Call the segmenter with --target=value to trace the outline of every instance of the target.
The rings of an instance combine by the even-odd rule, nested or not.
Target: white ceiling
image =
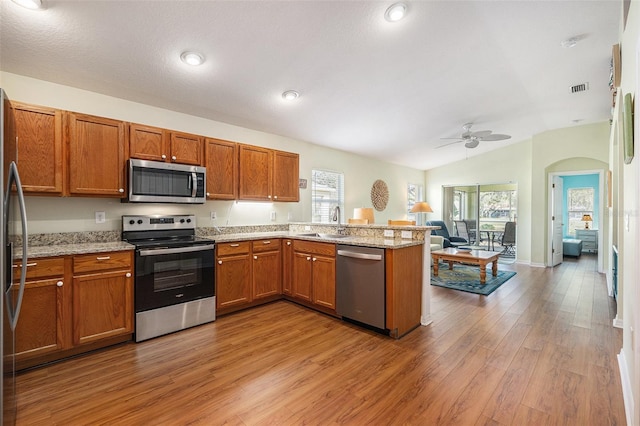
[[[526,139],[542,131],[609,119],[612,99],[608,88],[611,47],[618,41],[621,1],[545,1],[407,1],[409,12],[404,20],[389,24],[382,15],[393,1],[76,1],[43,0],[46,10],[29,11],[8,0],[0,0],[0,69],[6,71],[314,143],[420,169],[427,169]],[[440,138],[459,136],[466,121],[475,123],[472,130],[489,130],[514,136],[507,141],[485,141],[471,151],[461,143],[436,149],[447,141]],[[200,68],[188,67],[178,59],[183,50],[200,50],[207,58]],[[297,102],[284,102],[281,93],[292,88],[302,93]],[[588,81],[591,90],[571,95],[568,87]],[[561,48],[560,41],[575,36],[583,38],[574,48]]]

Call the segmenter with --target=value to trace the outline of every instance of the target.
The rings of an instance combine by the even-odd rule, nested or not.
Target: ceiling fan
[[[447,143],[435,148],[440,148],[454,144],[464,142],[465,148],[474,148],[478,146],[481,141],[496,141],[509,139],[512,136],[504,134],[495,134],[490,130],[476,131],[472,132],[471,129],[474,123],[467,123],[463,125],[463,133],[459,137],[451,138],[440,138],[443,139],[456,139],[456,141]]]

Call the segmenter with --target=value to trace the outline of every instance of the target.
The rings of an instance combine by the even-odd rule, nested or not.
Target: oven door
[[[214,244],[196,245],[185,247],[140,249],[136,250],[135,308],[136,312],[140,312],[195,300],[215,296],[214,269]]]

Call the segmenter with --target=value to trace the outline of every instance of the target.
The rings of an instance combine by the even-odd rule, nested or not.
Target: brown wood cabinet
[[[251,300],[251,243],[247,241],[242,242],[222,243],[216,244],[216,310],[224,312],[225,309],[248,304]]]
[[[19,167],[21,181],[25,194],[63,195],[64,158],[62,134],[63,115],[61,110],[14,102],[10,103],[13,120],[9,119],[6,124],[10,134],[16,139],[12,140],[5,138],[6,147],[16,149],[15,157]],[[16,147],[11,146],[15,140]]]
[[[386,328],[389,329],[392,337],[398,338],[420,325],[423,266],[422,254],[423,246],[419,245],[402,248],[385,250],[386,307]]]
[[[292,278],[293,256],[293,239],[284,239],[282,242],[282,291],[284,295],[292,295],[292,284],[293,280]]]
[[[205,163],[207,170],[207,180],[206,185],[207,195],[207,199],[228,199],[233,200],[238,198],[238,143],[209,138],[205,138]]]
[[[244,200],[267,201],[299,201],[298,183],[299,179],[299,156],[296,154],[248,145],[241,144],[239,150],[239,191],[238,198]]]
[[[314,305],[319,306],[330,311],[335,311],[335,244],[293,240],[293,256],[292,289],[293,297],[305,301],[309,301]]]
[[[31,358],[44,356],[70,347],[71,324],[68,310],[66,306],[71,297],[70,284],[65,282],[65,258],[42,258],[31,260],[26,264],[27,270],[27,278],[23,298],[23,302],[16,330],[16,362],[21,363]],[[12,264],[14,282],[19,281],[23,264],[19,261]],[[4,321],[4,326],[8,328],[8,321]]]
[[[73,341],[75,345],[85,344],[116,336],[133,334],[134,307],[133,300],[133,251],[120,252],[101,253],[73,256]]]
[[[124,122],[105,118],[69,112],[67,116],[66,131],[66,142],[68,146],[69,164],[69,194],[74,195],[80,195],[123,198],[125,194],[126,135],[127,129]]]
[[[185,133],[172,131],[160,128],[131,123],[129,126],[129,157],[153,161],[168,162],[202,166],[202,137],[196,135]]]
[[[282,293],[281,266],[281,254],[280,239],[265,239],[252,242],[252,255],[253,259],[252,272],[252,296],[254,300],[270,296],[278,295]]]

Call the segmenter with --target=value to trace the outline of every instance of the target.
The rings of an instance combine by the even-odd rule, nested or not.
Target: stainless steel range
[[[122,239],[136,246],[135,253],[135,313],[136,319],[135,338],[137,342],[215,320],[214,240],[195,237],[196,218],[192,215],[174,215],[172,216],[123,216]]]

